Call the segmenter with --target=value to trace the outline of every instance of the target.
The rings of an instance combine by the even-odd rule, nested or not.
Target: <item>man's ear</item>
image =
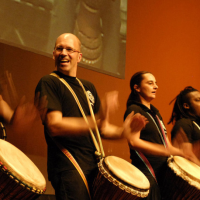
[[[190,109],[190,107],[188,103],[184,103],[183,106],[185,109]]]
[[[140,89],[138,85],[136,83],[133,88],[134,88],[135,91],[140,92]]]
[[[55,51],[53,51],[53,58],[55,61]]]
[[[82,58],[82,53],[79,53],[78,60],[78,62],[80,62]]]

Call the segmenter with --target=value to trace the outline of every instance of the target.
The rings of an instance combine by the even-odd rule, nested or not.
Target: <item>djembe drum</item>
[[[128,199],[134,200],[141,199],[147,197],[149,190],[150,185],[148,180],[144,174],[130,163],[120,158],[113,156],[109,156],[104,159],[101,160],[98,164],[99,172],[95,180],[93,185],[93,189],[94,199],[97,200],[125,200],[123,199],[130,200]]]
[[[44,177],[39,170],[31,160],[22,152],[14,146],[8,142],[0,139],[0,199],[5,200],[30,200],[35,199],[45,192],[46,182]]]
[[[164,200],[199,200],[200,198],[200,167],[192,162],[182,157],[176,156],[171,156],[168,160],[168,166],[162,190],[162,196]]]

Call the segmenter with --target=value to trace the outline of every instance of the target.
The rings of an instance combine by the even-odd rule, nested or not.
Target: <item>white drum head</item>
[[[142,189],[149,189],[150,185],[148,180],[144,174],[137,168],[127,161],[121,158],[113,156],[109,156],[104,159],[104,161],[106,166],[108,170],[109,170],[117,177],[121,180],[125,182],[134,187]]]
[[[189,160],[186,159],[182,157],[176,156],[174,156],[174,160],[177,165],[185,172],[191,176],[195,179],[199,179],[200,181],[200,167],[194,163]]]
[[[29,187],[33,187],[35,189],[40,190],[44,190],[46,186],[46,181],[43,175],[42,174],[32,161],[21,151],[15,147],[15,146],[8,142],[0,139],[0,161],[8,170],[11,173],[18,179],[29,186]]]

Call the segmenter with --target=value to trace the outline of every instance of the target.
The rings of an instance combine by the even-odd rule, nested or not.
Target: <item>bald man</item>
[[[77,96],[86,116],[90,116],[90,112],[86,96],[76,77],[77,73],[77,64],[81,61],[82,55],[80,51],[81,44],[79,39],[75,35],[68,33],[64,33],[57,38],[53,54],[53,58],[55,62],[55,70],[53,75],[47,75],[41,78],[36,88],[36,93],[40,92],[41,96],[47,95],[48,104],[47,109],[48,109],[45,120],[43,121],[46,140],[48,148],[48,177],[54,187],[57,200],[86,200],[90,199],[87,188],[79,173],[70,160],[60,149],[60,145],[70,153],[77,162],[86,178],[90,191],[92,197],[92,184],[97,172],[97,160],[95,156],[95,148],[88,129],[88,125],[84,120],[75,100],[69,89],[56,76],[63,78],[70,86]],[[88,95],[94,114],[98,114],[100,110],[100,100],[93,84],[86,80],[80,79]],[[110,126],[106,122],[104,128],[104,136],[111,137],[121,137],[123,129],[122,127]],[[109,105],[114,106],[113,102]],[[93,128],[93,123],[91,123],[91,127]],[[92,120],[88,117],[89,122]]]

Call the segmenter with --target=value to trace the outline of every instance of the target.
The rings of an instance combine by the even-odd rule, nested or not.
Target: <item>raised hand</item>
[[[11,127],[16,134],[16,132],[20,134],[21,134],[26,132],[30,130],[33,126],[36,120],[40,119],[40,116],[44,118],[46,114],[47,109],[46,108],[47,103],[46,98],[46,97],[39,99],[39,94],[37,94],[35,99],[35,103],[33,100],[28,102],[26,100],[25,96],[23,96],[19,103],[14,111],[13,115],[10,122]]]
[[[133,137],[138,137],[139,139],[140,135],[140,131],[145,127],[148,122],[146,118],[142,115],[138,113],[134,114],[134,112],[131,112],[127,117],[125,121],[124,122],[124,138],[125,136],[128,140],[129,139]]]

